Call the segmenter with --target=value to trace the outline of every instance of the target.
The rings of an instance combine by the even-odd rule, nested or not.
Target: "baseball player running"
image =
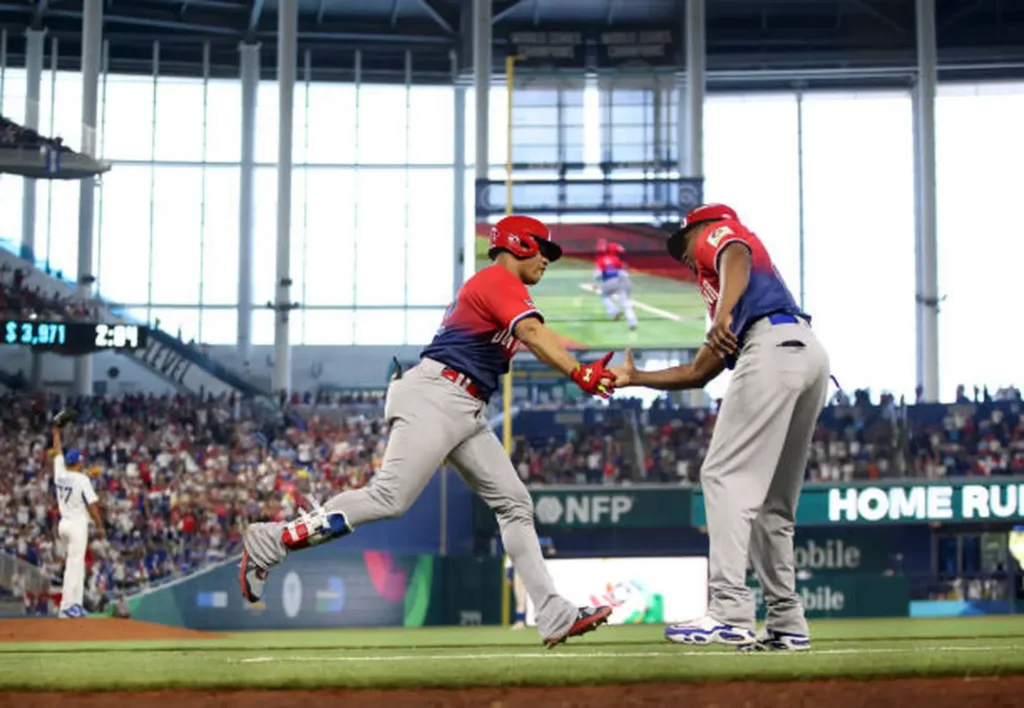
[[[631,286],[627,268],[622,259],[625,250],[619,243],[609,243],[603,239],[598,242],[598,256],[595,262],[595,278],[599,283],[601,298],[609,317],[618,321],[624,312],[631,331],[637,328],[637,319],[629,297]]]
[[[628,351],[623,367],[612,367],[617,387],[632,385],[664,390],[701,388],[727,368],[735,370],[721,406],[701,475],[709,538],[709,615],[666,629],[666,639],[687,644],[725,643],[748,649],[804,650],[811,647],[801,597],[796,593],[793,543],[794,519],[815,422],[825,403],[830,372],[828,355],[810,328],[810,318],[797,305],[760,240],[741,223],[732,208],[715,204],[696,207],[668,242],[669,254],[695,271],[713,322],[706,341],[692,363],[660,371],[638,372]],[[749,558],[764,589],[767,611],[765,630],[755,636],[755,602],[745,580]]]
[[[468,279],[446,312],[433,341],[421,353],[421,362],[388,385],[384,417],[391,428],[381,468],[367,487],[341,493],[289,523],[255,523],[245,533],[239,580],[244,598],[256,603],[263,593],[269,569],[283,560],[286,554],[347,535],[363,524],[400,516],[414,503],[437,468],[447,459],[469,485],[496,513],[504,546],[536,609],[537,629],[548,648],[607,623],[611,607],[577,607],[557,593],[542,556],[534,522],[531,498],[483,413],[520,342],[545,363],[567,375],[586,393],[608,397],[611,392],[611,375],[605,367],[613,353],[592,364],[581,364],[567,351],[556,334],[546,326],[526,287],[540,281],[548,265],[562,256],[561,248],[551,240],[548,228],[534,218],[509,215],[492,228],[489,255],[496,262]]]
[[[89,521],[90,517],[100,538],[104,538],[104,529],[98,503],[98,498],[87,476],[81,472],[81,452],[73,448],[65,454],[62,449],[60,429],[74,418],[70,411],[61,411],[53,419],[54,483],[60,516],[58,535],[65,551],[65,563],[61,601],[58,617],[63,618],[81,618],[87,615],[82,604],[83,600],[85,576],[85,558],[88,542]]]

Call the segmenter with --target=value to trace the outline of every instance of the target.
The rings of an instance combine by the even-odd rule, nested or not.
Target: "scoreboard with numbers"
[[[148,341],[148,330],[145,326],[117,323],[111,324],[45,320],[39,319],[4,319],[0,325],[0,339],[6,345],[26,346],[39,350],[70,355],[78,355],[109,350],[128,350],[145,349]]]

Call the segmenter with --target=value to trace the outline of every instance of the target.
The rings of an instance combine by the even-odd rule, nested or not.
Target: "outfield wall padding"
[[[447,624],[500,624],[502,568],[500,558],[442,557],[425,554],[397,555],[385,551],[339,552],[323,546],[292,555],[272,570],[261,602],[250,604],[241,596],[237,563],[230,563],[130,600],[130,611],[135,619],[194,629],[214,631],[308,629],[350,627],[412,627]]]

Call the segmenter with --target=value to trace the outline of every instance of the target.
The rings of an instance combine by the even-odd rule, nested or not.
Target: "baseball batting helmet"
[[[625,253],[625,248],[621,244],[613,242],[608,245],[607,249],[609,253],[617,254],[621,255],[621,254]]]
[[[705,204],[694,208],[689,212],[677,231],[668,239],[668,250],[673,259],[681,262],[686,248],[686,236],[693,229],[700,225],[711,222],[725,220],[739,221],[737,214],[732,208],[722,204]]]
[[[547,226],[537,219],[528,216],[512,215],[502,219],[492,227],[488,255],[493,261],[500,251],[506,251],[519,258],[531,258],[539,252],[552,263],[562,256],[562,248],[551,240],[550,231]]]

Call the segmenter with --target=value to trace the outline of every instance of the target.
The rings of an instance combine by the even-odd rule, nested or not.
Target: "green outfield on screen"
[[[548,651],[540,646],[537,632],[487,627],[318,631],[234,634],[222,639],[184,641],[0,644],[0,690],[99,690],[185,688],[461,687],[499,685],[569,685],[648,682],[653,681],[788,680],[822,678],[873,678],[907,676],[988,676],[1024,673],[1024,617],[1005,616],[984,618],[816,621],[812,626],[814,649],[805,653],[742,653],[727,647],[692,647],[664,642],[660,625],[609,626]]]
[[[627,347],[642,349],[695,349],[703,342],[706,330],[705,306],[695,286],[689,283],[634,271],[630,273],[632,287],[631,298],[639,323],[636,331],[630,331],[625,320],[613,321],[607,316],[594,280],[594,267],[591,261],[566,256],[550,267],[541,282],[531,288],[532,297],[551,328],[581,348],[597,350],[621,350]],[[487,256],[488,240],[476,238],[476,271],[493,264]]]

